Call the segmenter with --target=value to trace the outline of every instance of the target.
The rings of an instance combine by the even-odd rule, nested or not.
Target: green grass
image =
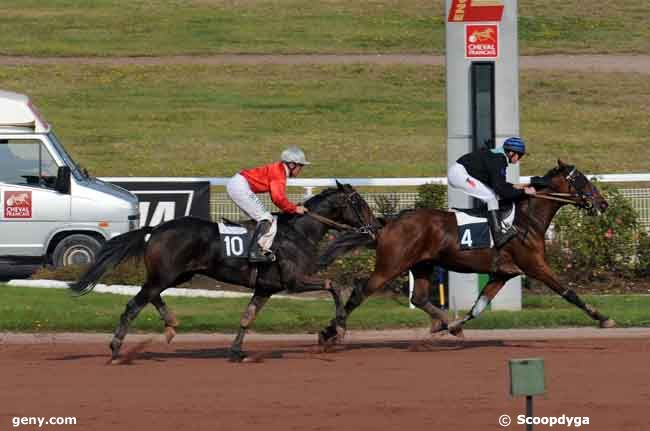
[[[1,87],[30,94],[75,159],[97,176],[229,176],[240,169],[276,159],[284,146],[294,143],[304,148],[314,164],[303,172],[303,177],[367,177],[438,176],[446,174],[446,119],[443,68],[430,66],[328,65],[198,66],[180,65],[158,66],[59,66],[16,66],[0,68]],[[584,172],[647,172],[650,168],[648,147],[650,82],[646,75],[525,71],[521,77],[521,132],[528,142],[531,154],[522,165],[522,174],[543,174],[560,158],[577,165]]]
[[[4,0],[0,6],[0,27],[4,30],[0,54],[63,56],[79,55],[112,56],[238,53],[354,53],[393,52],[442,53],[444,45],[444,2],[440,0],[368,0],[360,1],[264,0],[246,1],[224,0],[49,0]],[[650,28],[647,24],[650,13],[650,2],[635,0],[614,0],[606,2],[586,3],[581,0],[521,0],[519,4],[519,28],[522,54],[551,53],[650,53]]]
[[[424,0],[379,0],[356,2],[333,0],[316,2],[309,0],[266,0],[246,1],[224,0],[50,0],[46,3],[40,0],[4,0],[0,6],[0,25],[5,35],[0,53],[24,55],[88,55],[92,56],[242,53],[365,52],[431,52],[434,36],[442,44],[442,2],[436,7]]]
[[[0,290],[0,330],[37,332],[60,331],[113,331],[128,299],[124,296],[94,293],[80,298],[71,297],[67,291],[2,286]],[[593,322],[579,310],[555,296],[533,296],[525,298],[523,312],[487,311],[467,327],[478,329],[507,328],[529,328],[575,326],[594,326]],[[333,302],[325,300],[303,301],[272,298],[254,324],[254,330],[262,332],[311,332],[321,330],[333,316]],[[235,332],[240,318],[248,299],[234,299],[167,298],[167,303],[176,313],[182,324],[180,329],[184,332]],[[377,297],[370,299],[352,315],[349,321],[349,329],[376,329],[418,327],[428,327],[429,319],[422,311],[408,309],[405,298],[394,299]],[[585,300],[618,321],[620,326],[650,326],[650,296],[617,295],[613,296],[586,296]],[[154,308],[149,305],[138,318],[134,326],[135,331],[159,331],[163,326]]]

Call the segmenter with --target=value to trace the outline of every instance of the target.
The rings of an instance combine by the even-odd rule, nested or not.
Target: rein
[[[306,214],[324,224],[339,230],[348,231],[356,229],[346,224],[339,223],[326,217],[311,212],[307,212]]]
[[[310,216],[320,222],[341,231],[351,231],[355,232],[368,234],[374,237],[374,233],[371,227],[364,226],[357,228],[353,227],[349,225],[337,222],[326,217],[311,212],[307,212],[306,215]]]
[[[536,193],[530,197],[536,197],[542,199],[550,200],[567,203],[575,205],[579,205],[576,201],[569,198],[579,198],[579,196],[574,195],[566,193]]]

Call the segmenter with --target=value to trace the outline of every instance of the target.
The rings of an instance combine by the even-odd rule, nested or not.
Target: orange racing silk
[[[286,195],[286,172],[282,162],[276,162],[274,163],[241,171],[240,175],[244,176],[248,182],[251,189],[255,194],[270,192],[273,203],[285,213],[296,213],[296,205],[289,200]]]

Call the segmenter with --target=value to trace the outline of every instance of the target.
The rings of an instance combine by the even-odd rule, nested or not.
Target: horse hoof
[[[166,323],[166,326],[177,327],[181,324],[180,323],[177,319],[176,315],[175,314],[170,312],[168,315]]]
[[[247,356],[243,351],[239,350],[231,350],[229,356],[229,362],[238,363],[240,363],[244,361]]]
[[[431,335],[435,335],[439,334],[448,330],[448,327],[447,323],[440,320],[436,320],[431,323],[430,333]]]
[[[176,335],[176,331],[175,331],[174,327],[170,326],[166,326],[164,330],[164,333],[166,341],[168,344],[171,343],[171,342]]]
[[[119,365],[121,362],[120,358],[118,357],[111,357],[106,363],[106,365]]]
[[[600,328],[613,328],[617,326],[615,320],[611,319],[607,319],[599,322],[601,323],[599,324]]]
[[[337,329],[330,326],[325,329],[319,332],[318,339],[318,344],[321,346],[328,346],[334,344],[336,340],[338,333]]]
[[[455,336],[459,338],[464,338],[463,327],[460,325],[450,325],[448,328],[449,334]]]

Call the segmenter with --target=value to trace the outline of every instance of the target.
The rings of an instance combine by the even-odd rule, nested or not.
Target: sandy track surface
[[[234,365],[227,360],[229,340],[141,345],[127,364],[107,366],[107,344],[81,343],[0,344],[0,429],[39,429],[37,426],[13,428],[14,417],[76,417],[75,426],[45,426],[40,429],[111,431],[116,429],[171,431],[185,430],[318,431],[471,430],[524,429],[515,421],[524,411],[524,399],[508,396],[508,360],[513,358],[542,357],[545,362],[547,395],[535,397],[535,415],[588,418],[589,424],[582,428],[593,431],[629,431],[650,429],[650,383],[647,377],[647,359],[650,353],[649,338],[549,339],[523,340],[492,339],[468,339],[464,342],[446,341],[419,343],[412,341],[353,341],[352,336],[343,347],[329,354],[316,349],[313,335],[310,342],[293,341],[249,342],[246,347],[258,361]],[[498,425],[498,418],[506,413],[515,422],[505,429]],[[535,425],[536,430],[573,428]],[[124,350],[137,343],[130,340]]]

